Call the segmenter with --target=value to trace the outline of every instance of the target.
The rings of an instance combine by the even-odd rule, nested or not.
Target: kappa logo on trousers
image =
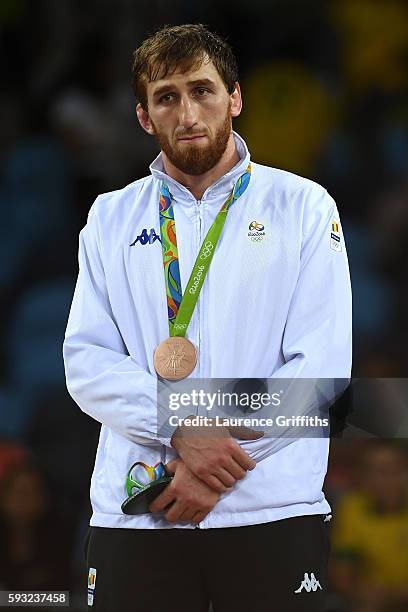
[[[300,586],[297,590],[293,591],[296,593],[300,593],[304,588],[306,592],[311,592],[311,591],[315,592],[319,589],[322,590],[320,583],[315,577],[314,573],[311,573],[310,578],[309,577],[307,572],[306,574],[305,572],[303,581],[302,581]]]

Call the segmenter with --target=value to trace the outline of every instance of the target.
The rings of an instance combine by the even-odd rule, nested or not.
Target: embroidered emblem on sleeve
[[[335,219],[332,222],[331,226],[330,241],[330,245],[331,249],[338,252],[342,251],[342,242],[341,238],[339,221]]]

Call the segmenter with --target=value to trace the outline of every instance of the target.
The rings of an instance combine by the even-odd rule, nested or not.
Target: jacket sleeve
[[[171,444],[168,439],[159,439],[157,435],[157,378],[146,371],[129,355],[111,309],[98,242],[98,223],[95,208],[97,200],[89,211],[87,223],[79,234],[79,272],[68,320],[63,347],[63,352],[67,389],[82,411],[119,434],[134,442],[147,445]]]
[[[351,287],[347,255],[338,212],[335,202],[325,189],[321,188],[320,196],[308,199],[305,204],[299,274],[288,313],[282,344],[282,352],[285,363],[276,371],[270,374],[269,386],[276,388],[277,380],[284,378],[287,382],[292,381],[279,414],[307,415],[316,405],[316,396],[325,397],[332,402],[348,385],[351,373],[352,351],[352,312]],[[260,461],[298,439],[305,430],[299,429],[299,436],[295,436],[293,430],[279,428],[279,437],[264,437],[256,441],[241,441],[240,445],[255,461]]]

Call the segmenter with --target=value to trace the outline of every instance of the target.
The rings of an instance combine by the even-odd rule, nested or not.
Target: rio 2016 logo
[[[249,228],[250,231],[256,231],[260,232],[264,230],[264,225],[255,221],[254,221],[250,223]]]
[[[263,224],[256,221],[252,221],[249,225],[249,229],[248,236],[253,242],[258,242],[262,241],[265,236],[264,226]]]

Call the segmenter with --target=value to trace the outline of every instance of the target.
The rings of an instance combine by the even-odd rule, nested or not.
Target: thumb
[[[176,471],[177,465],[177,459],[175,458],[165,464],[165,470],[168,476],[169,475],[174,475]]]
[[[254,440],[262,438],[264,435],[264,431],[256,431],[247,427],[243,426],[229,426],[228,429],[231,435],[232,436],[244,440]]]

